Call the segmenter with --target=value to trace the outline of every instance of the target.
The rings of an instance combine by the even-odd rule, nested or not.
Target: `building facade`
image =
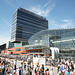
[[[59,48],[59,52],[60,50],[59,55],[65,57],[63,56],[68,57],[68,56],[71,57],[75,57],[74,53],[75,55],[75,28],[69,28],[67,29],[56,29],[44,30],[37,33],[32,36],[28,41],[30,45],[33,45],[34,43],[35,47],[35,48],[39,48],[42,47],[40,48],[44,47],[45,49],[46,50],[51,48],[49,47],[55,47]],[[34,49],[34,47],[31,48]],[[38,43],[38,47],[37,45]]]
[[[13,48],[14,47],[14,43],[11,43],[9,40],[7,43],[0,45],[0,52],[3,50],[10,49],[8,48]]]
[[[13,17],[13,22],[12,27],[11,40],[13,42],[27,41],[28,41],[29,38],[34,34],[42,30],[48,29],[48,21],[46,20],[47,19],[34,13],[29,11],[22,8],[19,8],[14,12]]]
[[[1,52],[1,51],[6,49],[6,44],[2,44],[1,46],[0,44],[0,54]]]
[[[75,49],[75,28],[71,28],[67,29],[56,29],[44,30],[39,32],[35,34],[30,38],[29,37],[29,41],[28,39],[29,44],[41,44],[42,46],[51,47],[57,47],[61,50],[68,49]]]
[[[28,54],[32,55],[35,54],[40,55],[38,54],[43,55],[45,55],[52,56],[52,52],[51,48],[55,50],[53,51],[56,53],[55,57],[61,56],[62,57],[71,57],[69,58],[74,57],[75,57],[75,28],[69,28],[67,29],[52,29],[48,30],[50,29],[39,31],[41,32],[38,32],[31,36],[28,40],[29,45],[25,45],[21,47],[23,48],[18,47],[12,48],[11,49],[13,52],[13,54],[18,54],[23,55],[26,54],[24,55]],[[59,49],[59,51],[58,53],[55,49]],[[10,49],[6,49],[9,50],[10,52]]]

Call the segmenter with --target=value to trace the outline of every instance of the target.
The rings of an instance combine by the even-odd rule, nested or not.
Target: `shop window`
[[[17,51],[21,51],[21,49],[19,48],[17,49],[15,50]]]

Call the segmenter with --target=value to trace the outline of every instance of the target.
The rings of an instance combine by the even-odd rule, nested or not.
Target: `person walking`
[[[73,69],[72,69],[70,73],[70,75],[75,75]]]
[[[65,75],[69,75],[70,74],[67,69],[65,72]]]
[[[30,64],[28,68],[30,75],[32,75],[32,69]]]
[[[60,67],[60,70],[62,73],[63,69],[63,63]]]
[[[48,68],[45,72],[45,75],[51,75],[49,74],[49,70]]]
[[[16,71],[17,60],[15,60],[14,63],[14,70]]]
[[[54,75],[53,68],[52,68],[50,72],[50,75]]]
[[[19,75],[21,75],[21,67],[19,67]]]
[[[42,71],[42,75],[44,75],[44,66],[43,64],[41,68]]]
[[[1,74],[2,75],[4,75],[5,70],[5,66],[3,62],[1,66],[2,67]]]
[[[10,70],[10,75],[13,75],[13,65],[11,63]]]
[[[1,62],[0,64],[0,75],[1,75],[1,69],[2,71]]]
[[[26,63],[24,63],[24,70],[26,70]]]

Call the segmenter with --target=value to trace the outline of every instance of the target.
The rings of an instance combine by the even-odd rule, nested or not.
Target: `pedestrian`
[[[69,67],[68,65],[69,69],[69,72],[71,72],[72,68],[70,60],[69,62]]]
[[[26,63],[24,63],[24,70],[26,70]]]
[[[16,71],[17,60],[15,60],[14,63],[14,70]]]
[[[30,75],[32,75],[32,69],[30,64],[28,68]]]
[[[40,70],[38,69],[35,75],[40,75]]]
[[[41,66],[37,65],[36,70],[36,75],[40,75],[40,70],[41,72],[40,68],[40,67]]]
[[[41,68],[42,72],[42,75],[44,75],[44,67],[43,63]]]
[[[13,65],[11,63],[10,70],[10,75],[13,75]]]
[[[21,72],[23,75],[23,62],[21,62]]]
[[[7,73],[10,74],[10,63],[8,63],[7,68]]]
[[[5,72],[5,60],[3,63],[3,75]]]
[[[63,68],[63,63],[60,67],[60,71],[62,72]]]
[[[73,69],[72,69],[70,73],[70,75],[75,75]]]
[[[75,70],[74,69],[74,67],[72,63],[71,64],[71,69]]]
[[[54,75],[53,68],[52,68],[50,72],[50,75]]]
[[[0,64],[0,75],[1,75],[1,69],[2,71],[1,62]]]
[[[33,61],[31,64],[32,71],[34,67]]]
[[[1,74],[2,75],[4,75],[5,67],[3,62],[1,66],[2,67]]]
[[[38,64],[35,69],[35,72],[36,74],[39,69]]]
[[[51,75],[49,74],[49,70],[48,68],[45,72],[45,75]]]
[[[29,70],[27,67],[26,74],[26,75],[30,75]]]
[[[70,74],[67,69],[65,72],[65,75],[69,75]]]
[[[21,75],[21,65],[19,68],[19,75]]]
[[[17,75],[15,70],[13,70],[13,75]]]

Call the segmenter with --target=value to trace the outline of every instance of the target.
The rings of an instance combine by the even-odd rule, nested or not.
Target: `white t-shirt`
[[[50,75],[54,75],[53,71],[50,71]]]
[[[17,69],[16,72],[17,75],[19,75],[19,69]]]

